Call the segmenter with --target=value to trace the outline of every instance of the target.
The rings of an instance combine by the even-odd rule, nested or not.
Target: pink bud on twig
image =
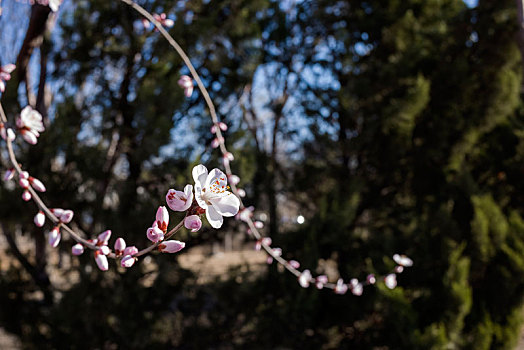
[[[108,269],[108,260],[106,256],[102,254],[98,251],[94,251],[95,261],[99,269],[103,271],[107,271]]]
[[[309,270],[308,271],[307,269],[303,271],[298,278],[298,281],[300,285],[304,288],[308,288],[311,280],[312,278],[312,276]]]
[[[111,230],[107,230],[98,235],[98,240],[97,245],[107,245],[112,233]]]
[[[58,226],[55,226],[49,233],[49,238],[48,240],[50,245],[54,248],[56,248],[60,242],[61,236],[60,230]]]
[[[62,214],[61,214],[59,218],[61,222],[66,223],[64,224],[70,223],[74,215],[74,212],[71,210],[64,210]]]
[[[156,222],[158,226],[159,229],[166,233],[169,222],[169,214],[165,206],[161,206],[157,209],[156,218]]]
[[[169,240],[161,243],[158,247],[159,250],[164,253],[175,253],[181,250],[185,247],[185,243],[175,240]]]
[[[34,222],[37,227],[41,227],[44,225],[45,221],[45,215],[43,211],[39,211],[35,216],[34,218]]]
[[[138,248],[134,246],[129,246],[124,249],[124,255],[133,255],[138,253]]]
[[[121,265],[122,267],[129,268],[133,266],[137,259],[130,255],[126,255],[122,258],[121,263]]]
[[[338,294],[342,295],[346,293],[348,289],[348,286],[345,284],[344,283],[343,279],[338,279],[337,283],[334,290],[335,293]]]
[[[72,246],[72,254],[76,256],[82,255],[84,251],[84,246],[82,244],[78,243]]]
[[[25,190],[22,194],[22,198],[24,201],[28,201],[31,200],[32,197],[29,191]]]
[[[45,192],[46,190],[46,189],[43,183],[38,179],[33,177],[29,177],[29,179],[28,179],[32,187],[37,191],[41,192]]]
[[[123,253],[126,247],[126,243],[124,239],[119,237],[115,242],[114,247],[115,253],[118,255],[124,254]]]
[[[199,230],[201,228],[202,224],[202,222],[199,216],[197,215],[189,215],[191,216],[187,216],[184,220],[184,225],[186,228],[191,230],[191,232],[195,232]]]

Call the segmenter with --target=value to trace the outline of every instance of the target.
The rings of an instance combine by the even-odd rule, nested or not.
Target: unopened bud
[[[45,215],[43,211],[39,211],[35,216],[34,218],[34,222],[37,227],[41,227],[44,225],[45,221]]]
[[[32,197],[29,191],[25,190],[22,194],[22,198],[24,201],[28,201],[31,200]]]
[[[111,235],[111,230],[107,230],[98,235],[98,245],[107,245]]]
[[[104,246],[100,246],[99,250],[101,254],[106,255],[108,255],[110,252],[110,250],[108,246],[106,245],[102,245]]]
[[[121,263],[121,265],[122,267],[129,268],[133,266],[136,260],[136,258],[135,258],[130,255],[126,255],[122,258]]]
[[[126,247],[126,243],[124,239],[122,238],[118,238],[115,242],[114,249],[116,254],[118,255],[122,254]]]
[[[29,182],[30,182],[32,187],[37,191],[41,192],[45,192],[46,190],[46,188],[42,182],[38,179],[33,177],[29,177]]]
[[[138,248],[137,250],[136,246],[129,246],[124,249],[124,255],[133,255],[138,253]]]
[[[168,240],[170,241],[165,241],[161,243],[158,247],[161,252],[166,253],[175,253],[181,250],[185,247],[185,243],[175,240]]]
[[[56,226],[49,232],[49,236],[48,241],[50,245],[54,248],[56,248],[60,242],[61,236],[60,230],[58,226]]]
[[[84,251],[84,248],[82,244],[78,243],[74,245],[73,244],[72,250],[72,254],[76,256],[82,255]]]
[[[98,251],[95,251],[95,261],[99,269],[103,271],[107,271],[108,269],[108,260],[106,256],[102,254]]]
[[[67,224],[67,223],[71,222],[72,219],[74,215],[74,212],[71,210],[64,210],[61,216],[59,217],[60,221]]]

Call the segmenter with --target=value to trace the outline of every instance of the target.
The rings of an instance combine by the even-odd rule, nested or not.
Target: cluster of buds
[[[162,26],[169,28],[173,26],[174,25],[174,21],[171,19],[167,18],[167,15],[164,13],[160,13],[162,14],[153,14],[154,19],[159,22]]]
[[[22,194],[22,199],[25,201],[29,201],[32,197],[29,191],[29,187],[31,187],[35,190],[39,192],[45,192],[46,188],[40,180],[29,175],[28,171],[22,171],[19,175],[19,184],[22,188],[24,190]],[[9,180],[12,179],[15,173],[14,169],[9,169],[6,173],[4,177],[5,180]]]
[[[71,210],[65,210],[61,208],[54,208],[50,210],[59,221],[59,223],[49,232],[48,241],[53,248],[57,247],[61,239],[61,235],[60,228],[63,224],[68,224],[72,219],[75,213]],[[35,224],[39,227],[43,226],[45,220],[45,216],[43,212],[39,211],[35,216],[34,220]]]
[[[107,255],[109,255],[111,251],[108,246],[109,240],[112,234],[111,230],[107,230],[99,234],[97,239],[93,243],[99,248],[94,251],[94,258],[97,265],[100,270],[104,271],[108,271],[108,262]]]
[[[167,228],[169,223],[169,214],[165,206],[160,206],[157,211],[156,215],[156,219],[153,223],[151,227],[147,229],[147,238],[154,243],[164,240],[164,237],[167,232]]]
[[[247,233],[253,235],[257,240],[255,245],[255,249],[260,251],[263,246],[268,254],[267,263],[271,264],[275,259],[287,269],[297,276],[299,284],[306,289],[312,282],[319,289],[326,287],[333,289],[336,294],[345,294],[349,290],[356,296],[362,295],[364,285],[374,285],[377,279],[373,274],[369,274],[363,283],[353,277],[348,284],[341,277],[335,284],[329,283],[326,275],[321,275],[314,278],[309,270],[299,271],[300,265],[297,261],[282,259],[282,248],[271,248],[271,238],[262,236],[259,231],[264,227],[263,223],[259,221],[253,221],[253,217],[254,207],[242,207],[236,215],[236,219],[244,222],[251,227],[247,229]],[[240,178],[231,172],[230,162],[234,160],[233,154],[226,149],[224,137],[217,131],[227,131],[227,124],[214,120],[214,124],[211,129],[211,134],[217,134],[210,145],[215,149],[222,145],[220,149],[222,153],[224,166],[226,169],[227,177],[234,188],[235,192],[238,197],[245,197],[245,191],[235,186],[240,182]],[[413,262],[411,259],[403,255],[395,254],[394,259],[398,265],[394,268],[394,273],[389,274],[384,277],[384,284],[391,289],[395,288],[397,284],[396,275],[402,272],[405,267],[412,266]]]
[[[314,278],[310,270],[306,269],[301,272],[299,271],[300,263],[295,260],[284,261],[284,265],[289,269],[298,275],[298,282],[301,287],[307,288],[313,283],[317,289],[322,289],[326,286],[333,286],[334,293],[342,295],[349,291],[356,296],[362,295],[364,286],[375,284],[377,280],[374,274],[367,275],[366,280],[362,282],[355,278],[351,279],[349,283],[345,283],[343,279],[339,278],[335,284],[329,284],[327,275],[320,275]],[[403,272],[404,267],[409,267],[413,265],[413,261],[405,255],[394,254],[393,259],[398,265],[394,267],[394,272],[387,275],[383,278],[385,286],[390,289],[394,289],[397,284],[396,274]],[[283,249],[271,247],[272,241],[270,237],[262,237],[255,243],[255,250],[261,250],[263,246],[269,254],[266,263],[271,264],[275,258],[281,258]],[[256,225],[255,221],[255,228],[260,228],[260,225]]]
[[[167,17],[166,13],[156,14],[157,13],[153,14],[153,18],[163,26],[167,28],[173,27],[174,23],[175,22],[171,19],[167,18]],[[142,19],[141,21],[143,26],[145,29],[149,29],[151,26],[151,22],[146,19]],[[156,27],[155,30],[157,30]]]

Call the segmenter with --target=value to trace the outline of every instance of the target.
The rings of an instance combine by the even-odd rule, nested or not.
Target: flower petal
[[[213,206],[209,206],[206,211],[206,217],[208,221],[213,228],[217,229],[221,227],[223,223],[223,217],[217,212]]]
[[[210,199],[211,204],[216,211],[223,216],[228,217],[233,216],[237,214],[239,210],[240,202],[238,198],[230,192],[226,192],[228,194],[221,197]]]
[[[205,186],[204,187],[209,190],[213,188],[210,188],[216,185],[219,189],[224,189],[227,185],[227,178],[225,174],[220,170],[216,168],[209,173],[209,174],[206,180]]]
[[[189,184],[187,184],[184,188],[184,193],[186,197],[186,205],[184,211],[188,209],[191,205],[193,201],[193,186]]]
[[[204,165],[200,164],[196,166],[195,166],[192,171],[192,175],[195,182],[195,190],[197,186],[201,189],[205,184],[206,180],[208,176],[208,171],[207,169]]]

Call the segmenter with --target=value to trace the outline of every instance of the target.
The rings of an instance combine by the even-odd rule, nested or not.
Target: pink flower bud
[[[246,222],[253,216],[254,207],[252,206],[249,207],[240,209],[236,216],[235,215],[235,219],[240,220]]]
[[[111,230],[107,230],[98,235],[98,245],[107,245],[112,233]]]
[[[258,251],[261,250],[262,245],[265,245],[270,246],[272,242],[271,238],[269,237],[264,237],[256,242],[255,249],[256,250]]]
[[[304,270],[298,278],[298,281],[300,285],[304,288],[308,288],[310,283],[310,281],[312,278],[310,271],[306,269],[307,270]]]
[[[158,228],[158,227],[155,221],[152,227],[148,228],[147,233],[146,235],[149,240],[155,243],[163,240],[164,238],[164,232]]]
[[[70,223],[74,215],[74,212],[71,210],[64,210],[62,214],[61,214],[59,218],[61,222],[66,223],[64,224]]]
[[[224,154],[224,158],[228,159],[229,161],[233,161],[235,159],[233,154],[230,152],[228,152]]]
[[[185,243],[175,240],[169,240],[161,243],[158,247],[161,252],[166,253],[175,253],[181,250],[185,247]]]
[[[396,266],[394,270],[395,272],[395,273],[399,274],[403,272],[404,268],[403,266]]]
[[[393,259],[398,265],[405,267],[410,267],[413,265],[413,261],[408,257],[405,255],[394,254]]]
[[[300,268],[300,263],[298,261],[294,260],[291,260],[288,262],[291,267],[296,269]]]
[[[167,232],[167,229],[169,221],[169,214],[165,206],[160,206],[157,210],[156,217],[156,221],[159,229],[163,231],[164,233]]]
[[[328,282],[328,279],[326,275],[321,275],[316,278],[315,283],[317,289],[323,289],[324,285]]]
[[[138,248],[137,250],[136,246],[129,246],[124,249],[124,255],[133,255],[138,253]]]
[[[13,178],[15,173],[14,168],[10,168],[12,169],[8,169],[5,173],[3,179],[5,180],[3,181],[8,181],[12,179]]]
[[[276,256],[280,257],[282,254],[282,249],[280,248],[274,248],[272,249],[272,253],[275,257]]]
[[[84,251],[84,246],[82,244],[78,243],[72,246],[72,254],[76,256],[82,255]]]
[[[57,247],[59,243],[61,238],[61,234],[58,226],[57,226],[53,228],[49,233],[48,241],[50,245],[54,248],[56,248]]]
[[[19,174],[19,178],[22,179],[29,179],[29,173],[27,171],[23,171]]]
[[[184,226],[188,229],[189,229],[193,232],[195,232],[199,230],[201,228],[202,224],[200,217],[197,215],[189,215],[191,216],[187,216],[184,221]]]
[[[0,66],[0,71],[6,72],[7,73],[11,73],[15,68],[16,70],[16,65],[11,63],[5,65],[1,67]],[[8,79],[3,79],[6,80],[10,80]]]
[[[384,279],[385,284],[387,288],[392,289],[393,289],[397,286],[397,282],[396,275],[394,274],[388,274]]]
[[[145,19],[141,19],[141,22],[145,29],[149,29],[150,27],[150,23],[149,21]]]
[[[104,246],[100,246],[99,251],[100,253],[104,255],[108,255],[110,252],[110,250],[108,246],[106,245],[102,245]]]
[[[242,198],[246,196],[246,193],[244,189],[239,188],[238,190],[237,188],[237,192],[238,196],[242,197]]]
[[[126,243],[124,239],[122,238],[118,238],[115,242],[114,247],[115,253],[118,255],[122,254],[123,252],[126,248]]]
[[[226,131],[228,128],[227,124],[226,124],[223,122],[219,122],[218,124],[220,129],[223,131]]]
[[[121,265],[122,267],[129,268],[133,266],[136,260],[136,258],[135,258],[130,255],[126,255],[122,258],[121,263]]]
[[[373,274],[369,274],[366,279],[367,283],[371,285],[375,284],[376,280],[375,276]]]
[[[259,221],[255,221],[254,224],[254,226],[258,229],[260,229],[264,227],[264,224],[263,223]]]
[[[31,177],[29,177],[29,181],[34,189],[37,191],[42,192],[46,192],[46,189],[44,185],[39,179]]]
[[[25,178],[20,178],[19,180],[19,184],[22,188],[27,189],[29,186],[29,181]]]
[[[217,148],[220,144],[219,140],[220,139],[216,138],[212,140],[211,145],[212,148]]]
[[[357,285],[352,286],[351,291],[355,296],[361,296],[363,292],[363,285],[360,283],[355,284]]]
[[[178,80],[178,84],[180,87],[184,89],[184,95],[189,98],[192,94],[193,90],[193,83],[192,79],[188,76],[186,75],[182,75],[180,79]]]
[[[212,134],[215,134],[217,130],[217,129],[216,125],[212,125],[214,126],[211,126],[210,130]]]
[[[24,201],[28,201],[31,200],[32,197],[29,191],[25,190],[22,194],[22,198]]]
[[[41,227],[44,225],[45,221],[45,215],[43,211],[39,211],[35,216],[34,218],[34,222],[37,227]]]
[[[328,279],[326,275],[320,275],[315,279],[319,282],[324,284],[328,283]]]
[[[344,283],[342,279],[339,279],[337,282],[337,283],[334,290],[335,293],[338,294],[342,295],[346,293],[348,289],[348,286],[345,284]]]
[[[63,215],[64,211],[63,209],[59,208],[52,208],[51,211],[59,220],[62,215]]]
[[[232,175],[228,176],[228,178],[229,182],[233,185],[237,185],[240,181],[240,178],[236,175]]]
[[[106,256],[102,254],[98,251],[95,251],[94,256],[95,254],[95,261],[99,269],[103,271],[107,271],[108,269],[108,260]]]

